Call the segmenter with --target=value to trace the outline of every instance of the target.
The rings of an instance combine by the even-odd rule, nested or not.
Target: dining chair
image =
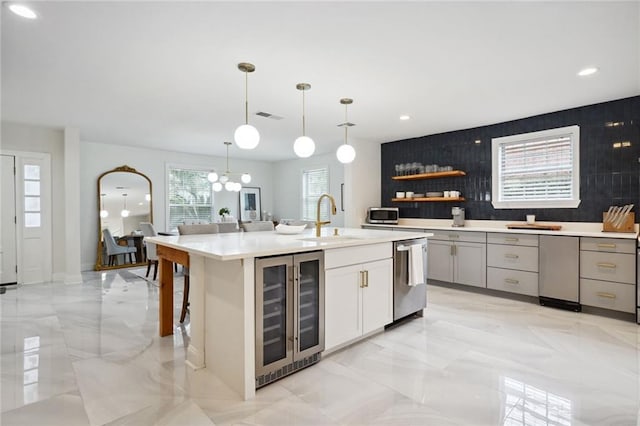
[[[149,276],[151,266],[154,266],[153,280],[155,281],[157,276],[158,262],[157,252],[157,248],[156,244],[146,241],[146,237],[152,237],[158,235],[152,223],[146,222],[141,222],[139,225],[141,231],[145,239],[143,242],[146,248],[147,265],[147,269],[145,277]]]
[[[212,234],[216,234],[219,232],[217,224],[195,224],[191,225],[178,225],[178,231],[180,235]],[[184,274],[184,287],[182,309],[180,319],[180,323],[183,323],[185,319],[189,304],[188,300],[189,298],[189,290],[190,286],[189,279],[189,269],[185,267]]]
[[[122,246],[117,244],[109,229],[105,228],[103,231],[103,240],[105,245],[106,251],[108,258],[108,266],[112,266],[117,264],[117,255],[124,255],[124,260],[126,263],[126,255],[129,254],[129,262],[133,264],[133,259],[132,254],[136,253],[137,250],[136,247]]]
[[[251,222],[244,222],[240,225],[245,232],[268,231],[274,231],[274,225],[272,221],[255,221]]]
[[[226,233],[239,232],[239,227],[237,221],[233,221],[235,222],[223,222],[217,223],[219,233]]]

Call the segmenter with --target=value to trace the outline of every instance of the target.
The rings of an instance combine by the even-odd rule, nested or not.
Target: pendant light
[[[259,133],[255,127],[251,126],[248,122],[248,73],[255,72],[255,66],[252,64],[243,62],[238,64],[238,69],[245,73],[245,124],[241,125],[235,130],[234,139],[239,148],[249,150],[253,149],[258,145],[260,137]]]
[[[124,207],[122,211],[121,212],[121,217],[125,218],[129,216],[130,212],[127,208],[127,204],[126,202],[127,198],[126,198],[128,194],[124,193],[125,194],[122,194],[124,198]]]
[[[212,184],[212,189],[216,192],[222,191],[223,187],[228,191],[240,192],[242,185],[240,182],[234,182],[231,178],[232,175],[240,175],[241,182],[246,184],[251,182],[251,175],[248,173],[234,173],[229,170],[229,147],[233,143],[225,141],[226,149],[226,171],[220,176],[214,171],[208,174],[208,179]]]
[[[314,153],[315,149],[315,144],[313,140],[305,134],[305,92],[311,88],[311,85],[306,83],[300,83],[296,85],[296,88],[302,92],[302,135],[295,140],[294,145],[294,151],[298,157],[305,158],[310,157]]]
[[[346,164],[351,163],[355,158],[356,154],[355,150],[352,146],[348,144],[347,135],[348,137],[348,128],[355,125],[355,124],[348,122],[347,115],[347,107],[354,101],[349,98],[344,98],[340,100],[341,104],[345,105],[345,122],[337,126],[344,127],[344,132],[345,138],[344,143],[337,149],[336,154],[337,158],[341,163]]]
[[[107,194],[103,193],[101,195],[101,201],[102,206],[100,212],[100,217],[103,218],[103,219],[108,217],[109,216],[109,212],[105,209],[104,204],[104,198],[106,195]]]

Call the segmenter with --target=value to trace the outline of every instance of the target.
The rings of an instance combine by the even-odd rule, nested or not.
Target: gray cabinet
[[[532,296],[538,296],[538,265],[539,261],[538,252],[538,235],[524,234],[490,233],[487,236],[487,288]]]
[[[590,238],[582,237],[580,247],[580,302],[585,305],[631,313],[635,312],[636,272],[635,240],[627,240],[608,238]]]
[[[428,279],[467,285],[478,287],[486,287],[486,233],[478,232],[444,231],[440,230],[425,230],[435,235],[429,239],[428,252]]]

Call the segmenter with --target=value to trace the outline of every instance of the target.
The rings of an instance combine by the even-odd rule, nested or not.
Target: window
[[[168,216],[169,222],[169,230],[174,231],[177,229],[177,225],[182,224],[186,221],[202,221],[211,222],[213,218],[213,201],[212,186],[206,177],[211,170],[201,170],[173,167],[168,167],[168,186],[169,202],[168,201],[169,212]]]
[[[492,194],[493,206],[498,209],[505,208],[576,208],[579,204],[579,126],[565,127],[530,133],[492,139]]]
[[[24,172],[24,226],[27,227],[36,228],[41,226],[41,193],[40,170],[40,166],[32,164],[25,164],[23,172]]]
[[[302,177],[302,220],[316,220],[316,209],[318,200],[321,195],[329,192],[329,171],[328,167],[322,167],[313,169],[303,170]],[[330,212],[328,205],[331,203],[325,203],[321,209],[320,220],[325,221],[329,220]]]

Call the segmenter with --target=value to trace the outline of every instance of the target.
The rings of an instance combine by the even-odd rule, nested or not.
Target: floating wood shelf
[[[457,170],[452,170],[454,171],[436,172],[426,173],[410,175],[398,176],[393,176],[392,179],[395,180],[415,180],[439,178],[465,176],[467,174],[463,171]]]
[[[395,202],[452,202],[465,201],[464,197],[424,197],[422,198],[393,198],[392,201]]]

